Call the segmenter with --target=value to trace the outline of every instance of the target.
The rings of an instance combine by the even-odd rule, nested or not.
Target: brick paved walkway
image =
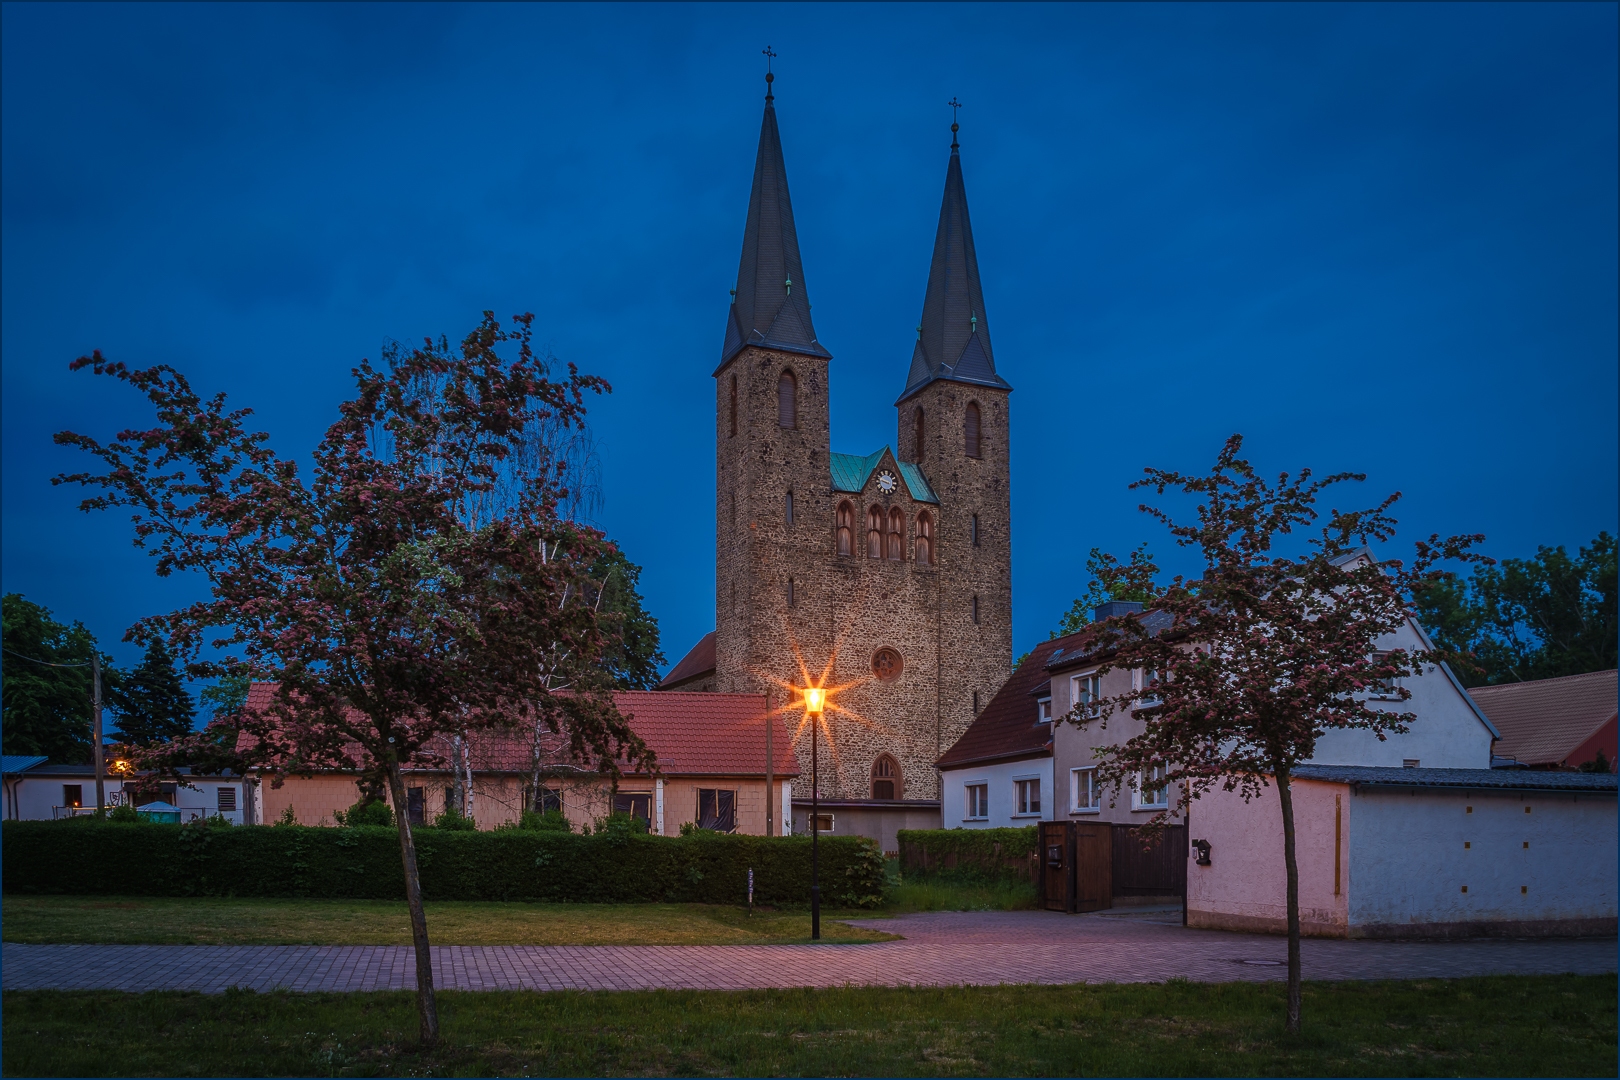
[[[924,913],[868,924],[906,938],[883,943],[762,946],[445,946],[433,948],[437,985],[468,990],[542,989],[736,989],[846,985],[927,985],[1162,981],[1176,976],[1198,981],[1267,980],[1284,978],[1285,941],[1275,937],[1186,929],[1167,918],[1065,915],[1041,912]],[[400,946],[154,946],[32,945],[6,943],[0,951],[0,989],[222,990],[234,986],[257,989],[358,991],[414,987],[412,951]],[[1616,971],[1615,939],[1476,940],[1461,942],[1399,942],[1307,939],[1302,948],[1307,979],[1447,977],[1501,973],[1605,973]]]

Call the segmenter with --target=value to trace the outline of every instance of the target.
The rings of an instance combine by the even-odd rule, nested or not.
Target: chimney
[[[1099,622],[1110,617],[1134,614],[1139,614],[1143,611],[1144,603],[1137,601],[1116,601],[1107,602],[1098,606],[1094,610],[1094,620]]]

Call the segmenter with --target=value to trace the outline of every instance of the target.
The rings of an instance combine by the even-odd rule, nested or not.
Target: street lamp
[[[819,778],[818,729],[825,705],[827,691],[818,687],[806,687],[803,692],[806,713],[812,723],[812,809],[811,822],[812,844],[812,875],[811,896],[812,940],[820,940],[819,906],[820,898],[818,871],[819,799]]]

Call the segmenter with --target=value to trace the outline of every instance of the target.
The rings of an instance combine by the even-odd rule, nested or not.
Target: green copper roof
[[[828,455],[832,482],[832,491],[862,493],[872,473],[887,454],[891,454],[890,448],[886,446],[865,457],[834,453]],[[896,460],[898,469],[913,499],[917,501],[937,504],[939,500],[930,487],[919,466]]]

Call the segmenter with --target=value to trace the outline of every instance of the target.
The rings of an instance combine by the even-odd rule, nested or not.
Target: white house
[[[7,756],[4,768],[4,813],[7,820],[50,820],[93,813],[96,801],[95,774],[90,765],[48,765],[43,758],[20,759]],[[162,782],[158,798],[179,808],[181,822],[219,816],[236,824],[255,823],[241,776],[196,776],[185,774],[186,785]],[[110,763],[102,782],[109,807],[121,805],[126,801],[123,776]]]

